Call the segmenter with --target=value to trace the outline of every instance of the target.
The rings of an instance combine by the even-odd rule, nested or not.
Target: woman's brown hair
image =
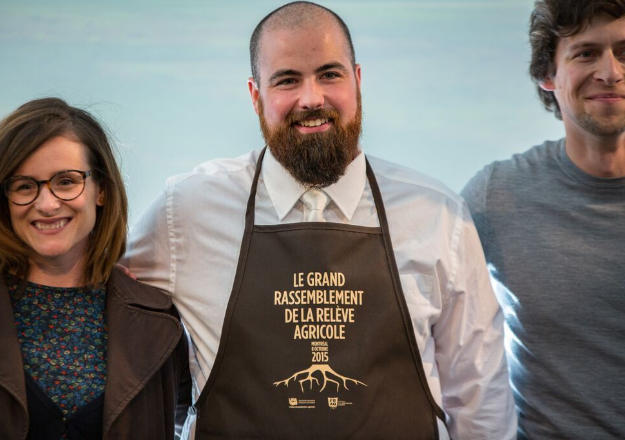
[[[42,145],[53,138],[60,136],[81,144],[86,148],[88,162],[93,172],[94,178],[104,192],[104,205],[97,207],[97,216],[95,225],[90,237],[85,267],[84,282],[89,285],[96,285],[106,282],[116,263],[125,251],[127,230],[127,198],[122,178],[107,134],[95,118],[85,111],[71,106],[61,99],[55,98],[44,98],[31,101],[19,107],[0,122],[0,182],[4,183],[11,176],[21,163]],[[13,274],[21,278],[27,278],[29,269],[28,252],[27,247],[14,232],[11,224],[8,201],[3,191],[0,191],[0,272]]]

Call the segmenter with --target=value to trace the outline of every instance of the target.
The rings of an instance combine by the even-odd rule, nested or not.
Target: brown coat
[[[179,417],[186,415],[186,407],[190,402],[190,376],[188,370],[188,350],[182,327],[170,299],[160,291],[131,279],[115,269],[107,284],[107,316],[108,322],[107,379],[105,391],[103,422],[103,439],[173,439],[177,404]],[[15,440],[26,438],[29,424],[24,373],[20,348],[14,323],[13,312],[5,281],[0,276],[0,439]]]

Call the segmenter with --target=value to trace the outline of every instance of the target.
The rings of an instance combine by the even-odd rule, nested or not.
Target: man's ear
[[[355,73],[355,76],[358,88],[360,91],[361,83],[361,68],[360,64],[356,64],[354,69]]]
[[[247,82],[249,91],[255,111],[258,116],[259,112],[258,103],[260,97],[259,89],[255,82],[253,77],[249,77]]]
[[[548,77],[538,83],[542,90],[553,92],[557,89],[556,88],[554,80],[552,77]]]

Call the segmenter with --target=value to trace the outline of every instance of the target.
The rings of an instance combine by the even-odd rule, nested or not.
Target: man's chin
[[[299,143],[292,149],[286,151],[281,148],[275,148],[269,143],[269,148],[272,154],[275,158],[290,175],[304,187],[326,187],[335,183],[343,176],[347,167],[351,162],[351,158],[347,151],[328,151],[324,144],[318,141],[310,143],[304,142]]]
[[[585,130],[594,135],[602,137],[617,137],[625,132],[625,115],[620,115],[617,117],[595,117],[588,114],[583,114],[578,120],[580,126]]]

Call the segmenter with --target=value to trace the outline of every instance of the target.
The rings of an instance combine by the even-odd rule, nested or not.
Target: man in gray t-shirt
[[[509,333],[508,348],[509,364],[519,417],[519,439],[625,439],[625,17],[625,0],[538,0],[532,15],[530,30],[532,57],[530,72],[545,106],[564,122],[566,138],[556,142],[546,142],[508,160],[489,164],[469,182],[462,193],[469,205],[481,238],[497,294],[505,313]]]

